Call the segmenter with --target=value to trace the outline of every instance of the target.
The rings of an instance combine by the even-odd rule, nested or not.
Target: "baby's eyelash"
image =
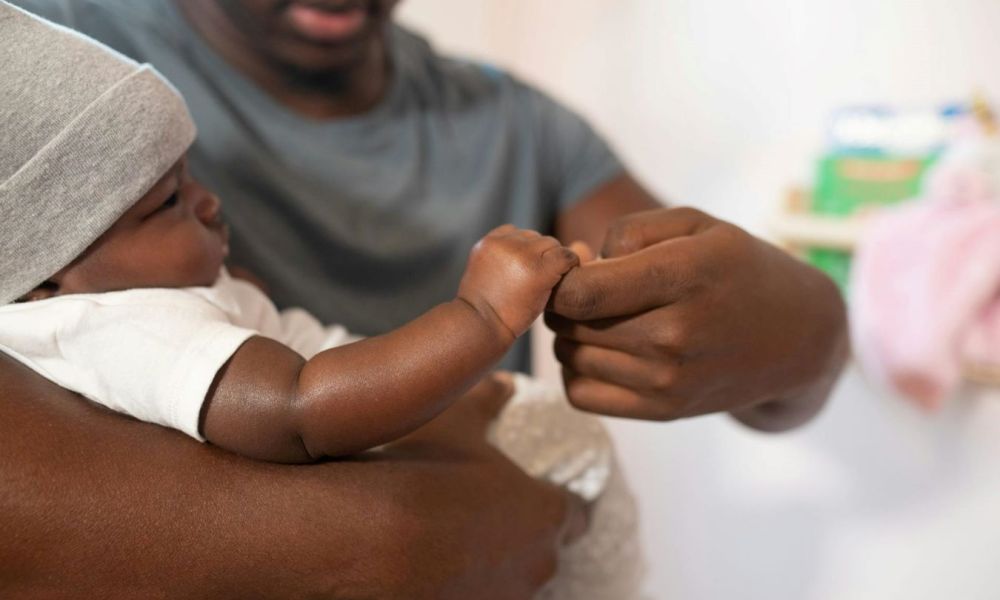
[[[161,205],[161,209],[169,208],[175,206],[178,202],[179,198],[176,192],[167,198],[165,202]]]

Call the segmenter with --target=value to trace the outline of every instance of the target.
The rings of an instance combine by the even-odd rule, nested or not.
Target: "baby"
[[[31,69],[10,74],[5,60],[3,79],[24,87],[5,110],[22,111],[23,124],[10,123],[9,133],[20,136],[32,117],[65,127],[49,140],[30,140],[5,157],[4,228],[26,243],[6,246],[2,301],[27,301],[4,307],[0,315],[1,341],[9,351],[58,383],[121,412],[182,431],[248,457],[278,462],[304,462],[363,451],[402,437],[433,418],[488,372],[543,310],[552,289],[564,273],[579,262],[575,254],[552,238],[504,225],[490,233],[473,249],[456,298],[387,334],[339,346],[350,339],[339,330],[327,332],[301,311],[281,315],[255,287],[228,277],[222,268],[228,249],[218,198],[189,176],[182,153],[196,135],[182,102],[148,67],[128,67],[95,46],[73,38],[72,43],[93,56],[95,74],[107,64],[127,72],[115,80],[79,71],[53,97]],[[76,156],[79,121],[98,120],[104,110],[133,138],[101,155]],[[98,186],[109,171],[113,180],[89,193],[58,175],[25,182],[33,169],[53,168],[39,161],[79,170],[71,175]],[[123,192],[116,179],[145,179],[145,193]],[[50,61],[71,63],[60,56],[38,56],[38,44],[32,43],[32,67]],[[61,260],[29,271],[41,254],[59,253]],[[39,214],[39,204],[62,204],[55,215]],[[80,231],[75,222],[87,218],[90,226]],[[143,119],[146,112],[160,113],[156,119]]]
[[[483,377],[543,311],[553,288],[579,261],[577,254],[554,239],[507,225],[489,232],[472,251],[456,297],[392,332],[366,339],[355,338],[339,327],[325,327],[302,310],[278,311],[259,289],[226,273],[227,231],[221,220],[219,199],[189,176],[184,156],[196,133],[182,98],[157,73],[83,37],[0,2],[0,291],[0,349],[62,386],[115,410],[168,427],[251,458],[292,464],[361,452],[402,437],[432,419]],[[523,401],[534,384],[521,377],[518,396],[508,409],[510,427],[497,426],[495,442],[528,469],[595,501],[614,478],[608,440],[596,422],[572,413],[549,395],[543,415]],[[635,572],[634,512],[626,489],[618,482],[614,510],[603,520],[618,530],[613,552]],[[552,438],[552,429],[579,422],[578,433]],[[555,586],[549,593],[572,598],[567,587]],[[522,451],[548,443],[547,453]],[[620,586],[606,597],[625,597]],[[534,420],[534,432],[522,422],[529,416]]]

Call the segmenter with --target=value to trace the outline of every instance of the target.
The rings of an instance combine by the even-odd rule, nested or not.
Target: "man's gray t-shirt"
[[[317,121],[293,113],[221,59],[193,30],[169,0],[14,0],[15,4],[91,36],[141,62],[150,62],[174,84],[186,98],[200,134],[189,154],[193,175],[223,199],[224,214],[232,229],[232,261],[260,275],[278,306],[302,306],[327,323],[341,323],[357,334],[374,335],[402,325],[438,303],[454,298],[471,246],[490,229],[505,223],[550,233],[556,216],[623,169],[606,144],[583,120],[538,91],[497,69],[439,56],[423,38],[394,25],[389,36],[393,75],[387,95],[369,113],[345,119]],[[524,370],[530,365],[524,341],[504,362],[504,367]]]

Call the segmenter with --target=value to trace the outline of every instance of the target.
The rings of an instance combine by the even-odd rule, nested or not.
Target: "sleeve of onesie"
[[[288,347],[306,359],[310,359],[321,351],[363,339],[348,332],[343,326],[335,325],[325,326],[311,314],[300,308],[290,308],[279,311],[267,296],[254,285],[246,281],[231,277],[224,272],[226,289],[239,307],[238,323],[248,323],[261,335],[275,340]]]
[[[298,308],[283,309],[280,314],[281,336],[278,340],[285,344],[309,360],[321,351],[359,341],[362,337],[350,333],[345,327],[336,324],[327,326],[323,326],[317,319],[305,310]]]
[[[62,322],[47,357],[38,357],[43,373],[60,384],[112,409],[142,420],[177,429],[199,440],[204,440],[198,428],[200,412],[215,376],[243,343],[257,332],[232,325],[222,311],[205,300],[177,290],[149,290],[108,295],[110,300],[98,301],[95,296],[64,307],[76,313]],[[122,302],[129,293],[135,301]]]

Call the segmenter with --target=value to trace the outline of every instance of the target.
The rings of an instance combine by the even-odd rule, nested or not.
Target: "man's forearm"
[[[46,382],[0,355],[0,560],[0,597],[9,598],[49,596],[102,598],[149,597],[224,598],[252,596],[264,598],[310,597],[324,593],[345,597],[365,596],[358,559],[374,560],[374,570],[392,574],[389,540],[377,533],[383,527],[393,527],[396,517],[385,500],[392,495],[359,487],[358,463],[328,465],[310,473],[247,460],[192,441],[179,433],[112,414]],[[382,467],[365,465],[366,474],[373,474]]]
[[[481,440],[486,419],[473,402],[468,413],[483,423],[460,420],[451,411],[442,417],[439,437],[428,433],[400,443],[376,455],[300,468],[252,461],[193,441],[180,433],[111,413],[51,384],[0,354],[0,597],[10,598],[159,598],[380,598],[435,599],[527,597],[544,582],[545,566],[552,563],[563,498],[530,479]]]

